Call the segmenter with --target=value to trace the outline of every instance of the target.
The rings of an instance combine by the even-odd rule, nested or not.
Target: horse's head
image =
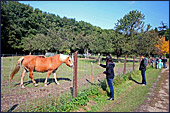
[[[72,67],[73,67],[73,65],[72,61],[70,57],[67,57],[66,61],[65,62],[67,66]]]
[[[60,54],[60,62],[61,60],[64,64],[65,62],[67,66],[72,67],[73,67],[73,64],[71,59],[70,56],[66,55]]]

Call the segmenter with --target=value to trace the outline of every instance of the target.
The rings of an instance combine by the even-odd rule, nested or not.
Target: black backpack
[[[143,64],[140,64],[139,70],[145,69],[147,65],[147,61],[144,57],[144,60],[140,62],[142,63],[143,61]]]
[[[144,67],[148,66],[147,65],[147,61],[144,57]]]

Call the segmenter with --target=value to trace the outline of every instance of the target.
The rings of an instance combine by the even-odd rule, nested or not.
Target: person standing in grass
[[[167,68],[166,64],[167,60],[165,56],[162,60],[163,64],[163,68]]]
[[[139,70],[141,70],[142,78],[142,85],[146,85],[146,79],[145,74],[147,63],[147,61],[145,57],[144,56],[143,54],[142,57],[141,55],[142,60],[140,64]]]
[[[114,73],[114,69],[115,65],[112,60],[112,57],[109,55],[107,55],[106,58],[106,65],[100,64],[98,61],[98,65],[99,65],[104,68],[106,68],[106,71],[103,71],[103,74],[106,74],[106,77],[108,85],[110,89],[110,91],[111,97],[107,100],[114,100],[114,94],[113,81],[115,74]]]
[[[160,70],[162,66],[162,61],[161,56],[158,61],[158,63],[159,61],[158,66]]]
[[[158,69],[158,58],[156,58],[156,69]]]
[[[154,61],[155,63],[154,57],[152,57],[152,66],[154,69]]]

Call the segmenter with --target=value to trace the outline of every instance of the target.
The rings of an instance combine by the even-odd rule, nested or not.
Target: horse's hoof
[[[35,87],[39,85],[38,84],[34,84]]]
[[[47,87],[47,84],[43,85],[46,87]]]

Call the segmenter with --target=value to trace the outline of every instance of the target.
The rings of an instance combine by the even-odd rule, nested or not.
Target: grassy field
[[[125,82],[115,87],[115,98],[114,102],[110,102],[105,99],[107,98],[103,98],[99,101],[96,102],[98,103],[94,106],[92,106],[90,112],[124,112],[128,112],[132,111],[132,110],[137,108],[142,103],[145,98],[146,94],[148,93],[149,89],[152,85],[152,84],[158,76],[160,72],[159,68],[158,70],[150,68],[148,70],[147,68],[146,75],[147,85],[145,86],[141,86],[143,85],[136,83],[138,82],[141,83],[141,75],[139,71],[135,72],[136,73],[131,74],[131,76],[133,80],[128,80]],[[135,80],[136,82],[134,82]]]
[[[94,76],[99,74],[100,73],[105,70],[106,69],[104,69],[97,65],[97,61],[96,60],[92,60],[78,59],[78,78],[80,78],[84,76],[85,75],[90,75],[92,74],[91,69],[91,63],[94,63],[92,64],[93,68],[93,74]],[[1,60],[1,76],[2,84],[8,82],[10,78],[10,75],[15,66],[17,61],[20,57],[16,56],[12,57],[2,57]],[[67,78],[72,79],[73,75],[73,68],[70,68],[68,67],[64,64],[62,64],[58,69],[56,72],[58,78]],[[7,87],[13,86],[19,83],[20,82],[20,78],[22,70],[21,68],[20,71],[14,76],[13,81],[14,82],[9,83]],[[43,73],[35,72],[33,74],[34,79],[45,79],[47,74],[47,72]],[[124,63],[115,63],[116,66],[115,69],[120,67],[121,68],[125,67],[124,66]],[[24,81],[30,81],[29,75],[28,74],[30,73],[26,73],[26,75],[24,79]],[[132,69],[132,62],[128,62],[126,68],[131,67]],[[139,66],[139,63],[137,62],[135,62],[136,68]],[[28,84],[27,87],[31,87],[33,86],[32,84]],[[2,91],[3,93],[6,88],[4,88],[2,87]],[[39,85],[42,86],[43,84],[43,82],[40,82]],[[105,61],[101,61],[101,63],[105,64]],[[53,79],[53,75],[52,75],[49,78]]]
[[[79,105],[77,104],[76,106],[74,102],[75,102],[75,99],[72,98],[72,96],[68,96],[68,94],[65,92],[64,95],[59,95],[61,96],[59,101],[62,103],[57,104],[57,100],[54,101],[54,99],[53,96],[50,96],[48,95],[49,98],[46,97],[45,100],[42,97],[41,100],[38,101],[33,101],[34,108],[27,109],[25,111],[85,111],[85,112],[100,112],[100,111],[105,112],[105,111],[110,111],[110,112],[127,112],[128,110],[129,112],[138,107],[142,102],[145,99],[145,96],[147,93],[152,84],[157,77],[160,72],[160,70],[159,69],[153,69],[150,67],[148,67],[146,72],[147,86],[142,86],[140,84],[137,84],[141,82],[141,74],[140,71],[138,71],[139,62],[135,62],[135,69],[137,70],[133,72],[128,72],[126,75],[117,74],[120,69],[123,69],[124,66],[124,63],[117,63],[116,61],[115,64],[117,66],[115,68],[116,75],[114,79],[115,100],[112,102],[106,100],[108,97],[109,93],[109,88],[108,88],[107,83],[105,79],[100,82],[99,81],[95,81],[95,85],[81,86],[78,90],[79,93],[78,94],[81,95],[80,97],[77,97],[77,101],[78,103],[85,103],[83,105]],[[13,92],[12,91],[17,90],[19,87],[15,87],[16,84],[18,84],[19,85],[20,81],[21,70],[14,76],[14,79],[12,80],[12,82],[9,82],[10,74],[15,66],[18,59],[21,57],[3,57],[1,58],[1,95],[13,94]],[[91,66],[93,65],[93,74],[94,74],[94,77],[106,69],[101,68],[100,66],[97,65],[97,60],[87,60],[88,59],[78,58],[78,79],[80,79],[83,78],[85,75],[91,75]],[[73,78],[73,68],[70,68],[63,64],[58,69],[56,73],[58,78],[68,78],[69,79],[72,80]],[[47,73],[34,72],[34,79],[42,79],[45,80],[45,78]],[[131,68],[132,69],[133,62],[127,62],[126,68]],[[25,90],[21,90],[19,92],[15,92],[15,94],[22,94],[26,93]],[[34,87],[32,83],[27,84],[25,87],[34,88]],[[44,81],[39,82],[39,86],[38,87],[44,87]],[[24,81],[30,81],[30,78],[28,77],[28,74],[25,77]],[[46,103],[46,106],[41,106],[40,103]],[[90,104],[87,106],[87,103],[89,103],[89,101],[93,102],[93,104]],[[59,81],[61,83],[66,81],[63,80]],[[105,61],[101,61],[101,63],[105,64]],[[51,79],[53,79],[53,75],[50,76]],[[62,102],[60,100],[62,100],[62,98],[65,98]],[[66,104],[65,103],[70,103],[68,105]],[[71,95],[71,93],[68,91],[70,94],[69,95]],[[22,109],[18,111],[22,111]],[[129,76],[131,79],[129,79]],[[54,84],[53,82],[51,84]],[[25,105],[20,106],[21,107]],[[71,108],[73,107],[74,109]],[[82,93],[84,91],[84,93]],[[87,95],[88,93],[89,95]],[[82,97],[82,95],[84,96]],[[64,104],[63,102],[65,102]],[[29,108],[28,106],[27,107]]]
[[[141,75],[140,71],[137,70],[133,72],[129,73],[128,72],[125,76],[129,79],[125,79],[121,78],[123,80],[118,85],[114,86],[115,96],[115,100],[113,101],[107,101],[109,93],[108,95],[109,89],[105,79],[99,83],[98,82],[94,83],[96,85],[92,85],[88,88],[84,86],[78,90],[78,97],[74,98],[65,96],[61,96],[61,99],[65,99],[60,104],[54,102],[53,104],[49,103],[48,106],[36,106],[31,110],[28,109],[27,111],[32,111],[43,112],[47,111],[54,112],[69,112],[71,111],[76,112],[74,111],[83,112],[130,112],[137,108],[143,101],[145,99],[148,92],[153,83],[156,79],[161,71],[161,69],[153,69],[150,67],[148,67],[146,73],[147,86],[143,86],[139,83],[141,83]],[[118,78],[115,78],[114,81],[118,81]]]
[[[22,95],[26,93],[28,93],[29,92],[25,90],[21,90],[19,86],[20,82],[21,70],[16,74],[11,82],[9,82],[10,76],[10,75],[15,66],[17,61],[21,56],[15,56],[11,57],[1,57],[1,95]],[[80,79],[86,76],[91,76],[91,66],[93,66],[93,73],[94,77],[96,76],[105,70],[105,69],[97,65],[97,60],[94,59],[92,60],[78,58],[78,79]],[[73,80],[73,68],[70,68],[68,67],[64,64],[62,64],[58,69],[56,72],[58,78],[60,83],[61,84],[65,82],[65,79],[72,80]],[[47,73],[44,73],[34,72],[33,76],[36,81],[40,81],[38,82],[39,86],[38,87],[42,89],[44,89],[44,83],[46,76]],[[24,84],[27,89],[28,87],[31,91],[32,87],[35,91],[35,88],[30,79],[28,73],[26,73],[26,75],[24,79],[25,84]],[[116,66],[115,68],[115,72],[117,76],[114,78],[119,77],[119,73],[118,72],[122,71],[124,66],[124,63],[119,63],[115,62]],[[53,79],[53,75],[51,75],[48,81],[48,82],[52,82],[49,84],[55,84]],[[127,62],[127,68],[131,68],[132,70],[132,62]],[[89,84],[88,86],[83,86],[83,87],[78,89],[78,90],[82,90],[88,88],[86,87],[90,88]],[[139,62],[135,62],[135,68],[137,69],[139,65]],[[35,106],[36,104],[36,100],[30,100],[26,102],[32,101]],[[43,99],[39,101],[37,102],[39,103],[43,103]],[[105,64],[105,61],[101,61],[101,63]],[[49,101],[52,97],[48,96],[46,99],[49,97]],[[70,96],[70,91],[68,91],[68,92]],[[2,102],[2,98],[1,96],[1,100]],[[26,105],[22,105],[23,107]],[[10,101],[12,101],[11,99]],[[61,80],[62,79],[64,80]],[[17,97],[16,98],[17,100]]]

